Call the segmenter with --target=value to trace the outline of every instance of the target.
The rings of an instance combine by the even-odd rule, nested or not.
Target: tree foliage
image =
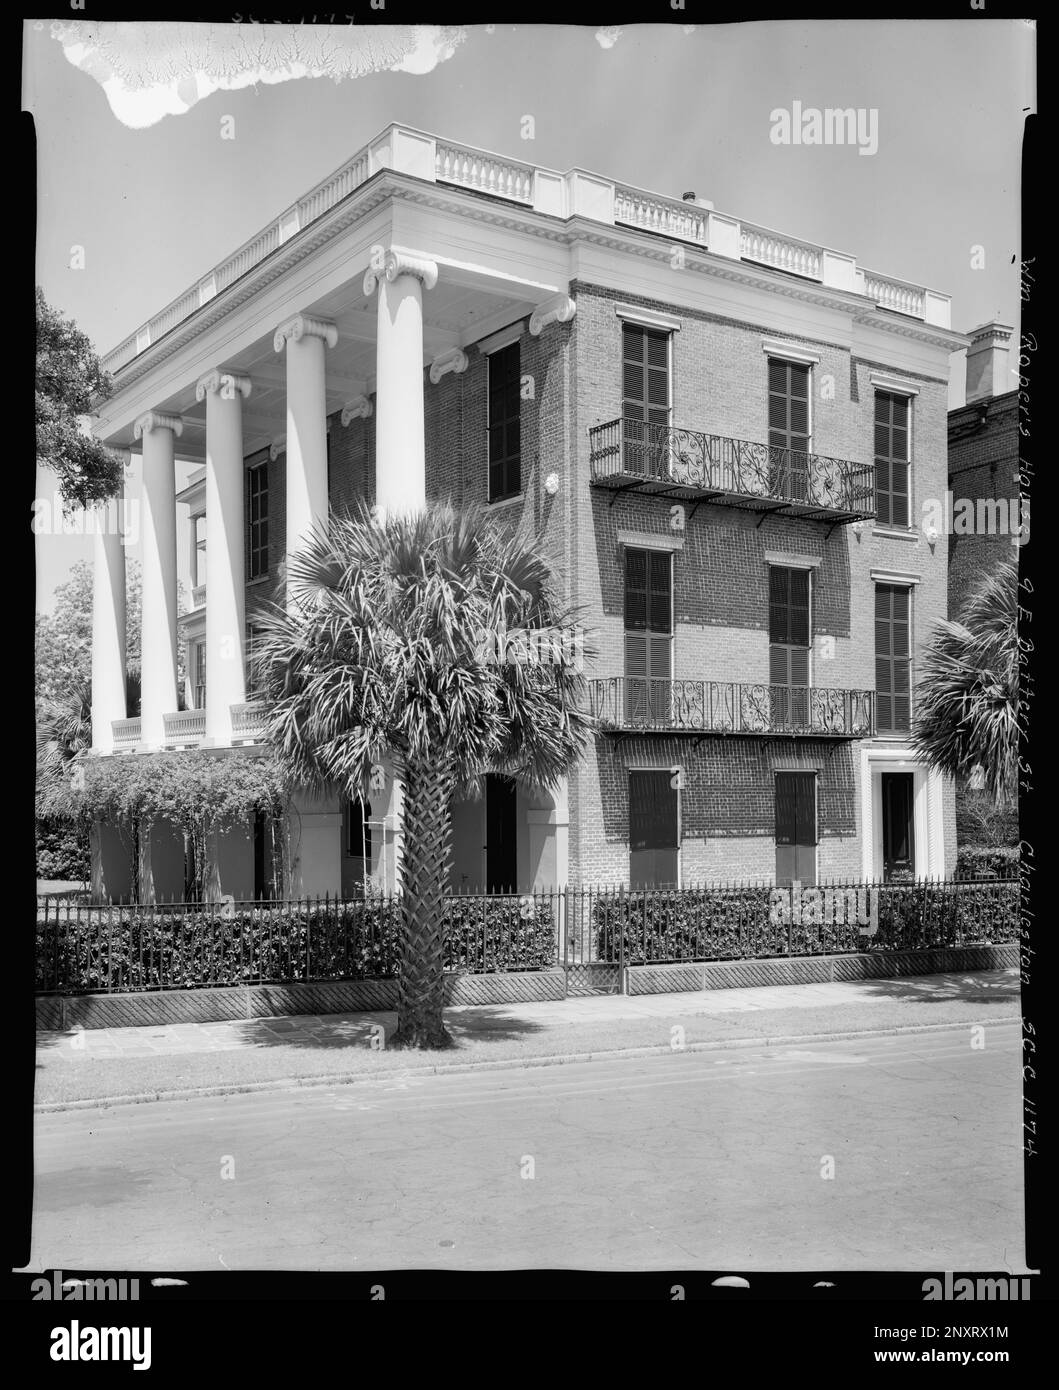
[[[976,774],[997,805],[1010,806],[1017,797],[1019,744],[1021,730],[1019,682],[1021,658],[1017,635],[1018,595],[1018,566],[1012,559],[982,579],[960,614],[959,621],[945,620],[936,625],[921,664],[912,741],[917,754],[934,767],[960,780]]]
[[[36,290],[37,335],[35,389],[37,464],[56,473],[60,495],[66,503],[83,506],[117,495],[122,485],[123,464],[119,456],[82,429],[82,421],[111,393],[112,383],[86,335],[72,321],[48,304],[39,285]]]
[[[287,568],[289,609],[273,608],[263,622],[256,673],[270,703],[269,738],[294,778],[311,787],[336,788],[351,799],[369,790],[373,769],[390,759],[402,783],[401,946],[397,1029],[390,1046],[443,1047],[452,1043],[443,1023],[444,908],[452,854],[451,804],[454,793],[477,789],[486,773],[506,774],[533,788],[553,789],[582,753],[592,728],[583,673],[575,662],[508,661],[499,656],[511,631],[544,630],[571,639],[564,648],[577,647],[572,617],[557,601],[549,563],[539,542],[506,533],[478,507],[460,510],[439,502],[416,515],[396,516],[376,525],[364,507],[312,535]]]

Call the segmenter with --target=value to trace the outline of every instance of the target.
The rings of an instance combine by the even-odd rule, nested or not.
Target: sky
[[[996,318],[1018,330],[1020,158],[1025,115],[1036,107],[1036,32],[1031,20],[794,21],[718,25],[516,26],[296,29],[242,25],[25,23],[23,104],[35,121],[38,156],[36,278],[50,303],[74,319],[101,353],[108,351],[346,160],[391,121],[553,169],[582,168],[674,198],[691,189],[724,213],[855,256],[859,266],[952,295],[952,326],[961,332]],[[774,144],[775,111],[790,111],[850,107],[876,113],[877,147]],[[92,554],[91,539],[74,535],[37,535],[37,608],[45,612],[71,564]],[[954,355],[950,406],[963,401],[962,355]],[[55,480],[38,469],[37,497],[52,499]],[[177,539],[184,572],[186,521]]]

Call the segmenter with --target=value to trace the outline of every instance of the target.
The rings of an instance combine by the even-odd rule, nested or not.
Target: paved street
[[[1019,1025],[1002,1020],[986,1027],[984,1048],[972,1048],[971,1029],[574,1063],[558,1067],[475,1072],[42,1114],[37,1117],[33,1268],[246,1269],[466,1268],[997,1269],[1024,1271]]]

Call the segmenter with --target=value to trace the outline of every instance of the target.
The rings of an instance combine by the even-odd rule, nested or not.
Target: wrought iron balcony
[[[778,512],[837,524],[872,518],[875,514],[875,466],[760,443],[627,419],[618,419],[589,430],[592,484],[615,492],[636,491],[763,512]]]
[[[874,734],[874,691],[745,683],[613,677],[589,681],[590,707],[604,732],[644,731],[771,736],[808,736],[838,738],[867,738]]]

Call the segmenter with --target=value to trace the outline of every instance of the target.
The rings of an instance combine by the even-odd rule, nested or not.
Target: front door
[[[914,840],[913,773],[882,773],[881,785],[883,836],[883,861],[884,879],[888,880],[896,874],[903,876],[915,874]]]
[[[486,777],[485,801],[486,849],[486,890],[491,893],[514,893],[517,887],[516,790],[514,781],[502,776],[490,774]]]

